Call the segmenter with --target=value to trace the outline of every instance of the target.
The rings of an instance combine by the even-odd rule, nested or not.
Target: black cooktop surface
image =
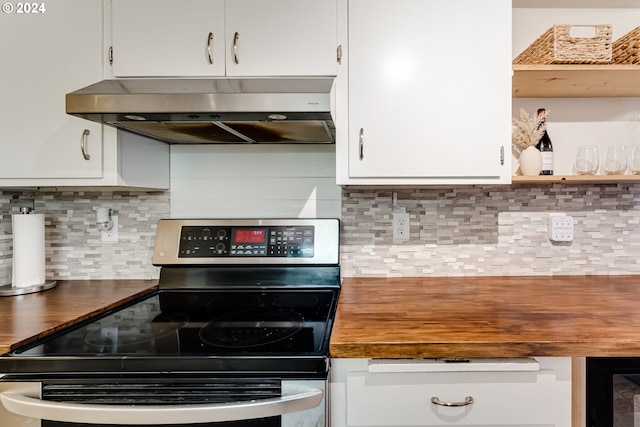
[[[18,356],[137,356],[146,357],[209,356],[303,356],[326,355],[333,315],[337,303],[338,293],[337,289],[303,289],[299,288],[291,289],[182,290],[162,290],[144,299],[26,349],[14,352]]]

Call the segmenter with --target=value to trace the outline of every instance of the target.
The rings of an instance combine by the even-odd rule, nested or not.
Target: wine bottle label
[[[554,156],[552,151],[544,151],[540,154],[542,154],[542,171],[548,171],[553,172],[554,164]]]

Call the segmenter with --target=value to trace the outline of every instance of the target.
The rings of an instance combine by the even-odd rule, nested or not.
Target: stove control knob
[[[207,240],[211,239],[212,232],[211,231],[209,228],[204,228],[201,233],[201,238],[202,236],[203,240]]]
[[[226,238],[227,234],[226,230],[222,229],[219,229],[217,232],[217,236],[219,240],[224,240]]]
[[[225,251],[225,245],[222,243],[218,243],[215,248],[217,253],[219,254],[223,254]]]

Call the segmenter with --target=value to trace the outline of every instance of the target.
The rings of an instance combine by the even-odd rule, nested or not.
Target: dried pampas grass
[[[515,156],[519,157],[520,153],[530,146],[535,146],[543,135],[546,128],[546,124],[545,120],[549,112],[547,109],[543,112],[530,115],[521,107],[519,118],[512,118],[512,148]]]

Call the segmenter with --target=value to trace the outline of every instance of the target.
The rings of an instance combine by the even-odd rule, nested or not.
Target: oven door
[[[119,378],[70,378],[35,381],[0,382],[0,418],[2,427],[103,427],[143,425],[156,427],[163,426],[183,427],[197,425],[203,427],[237,427],[324,426],[326,417],[325,380],[232,379],[221,379],[146,377],[135,379]]]

